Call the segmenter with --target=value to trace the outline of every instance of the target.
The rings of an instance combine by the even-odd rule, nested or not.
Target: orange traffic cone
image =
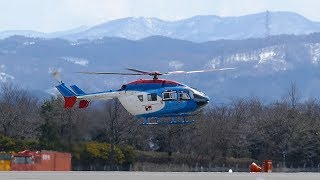
[[[262,168],[253,162],[250,166],[250,172],[261,172],[262,170]]]

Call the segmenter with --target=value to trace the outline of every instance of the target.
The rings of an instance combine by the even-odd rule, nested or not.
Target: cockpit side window
[[[120,90],[126,90],[126,85],[122,85]]]
[[[162,93],[162,97],[163,101],[176,100],[177,100],[177,92],[175,91],[167,91],[169,92],[164,92]]]
[[[143,102],[143,95],[139,95],[137,96],[140,101]]]

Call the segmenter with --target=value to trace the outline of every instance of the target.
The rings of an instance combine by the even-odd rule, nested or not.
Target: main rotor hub
[[[158,71],[155,71],[148,74],[151,76],[153,76],[153,80],[157,80],[158,78],[158,76],[163,75],[163,74]]]

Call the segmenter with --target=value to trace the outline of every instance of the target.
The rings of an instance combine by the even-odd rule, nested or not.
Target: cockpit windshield
[[[191,89],[190,92],[191,97],[196,100],[198,101],[202,101],[206,102],[209,101],[208,95],[207,97],[203,92],[202,92],[195,89]]]
[[[182,91],[180,92],[179,93],[179,100],[190,100],[190,97],[188,93]]]

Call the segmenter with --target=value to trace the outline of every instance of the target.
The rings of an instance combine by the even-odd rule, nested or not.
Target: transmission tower
[[[265,22],[265,37],[268,38],[269,38],[270,34],[270,14],[268,10],[266,11]]]

